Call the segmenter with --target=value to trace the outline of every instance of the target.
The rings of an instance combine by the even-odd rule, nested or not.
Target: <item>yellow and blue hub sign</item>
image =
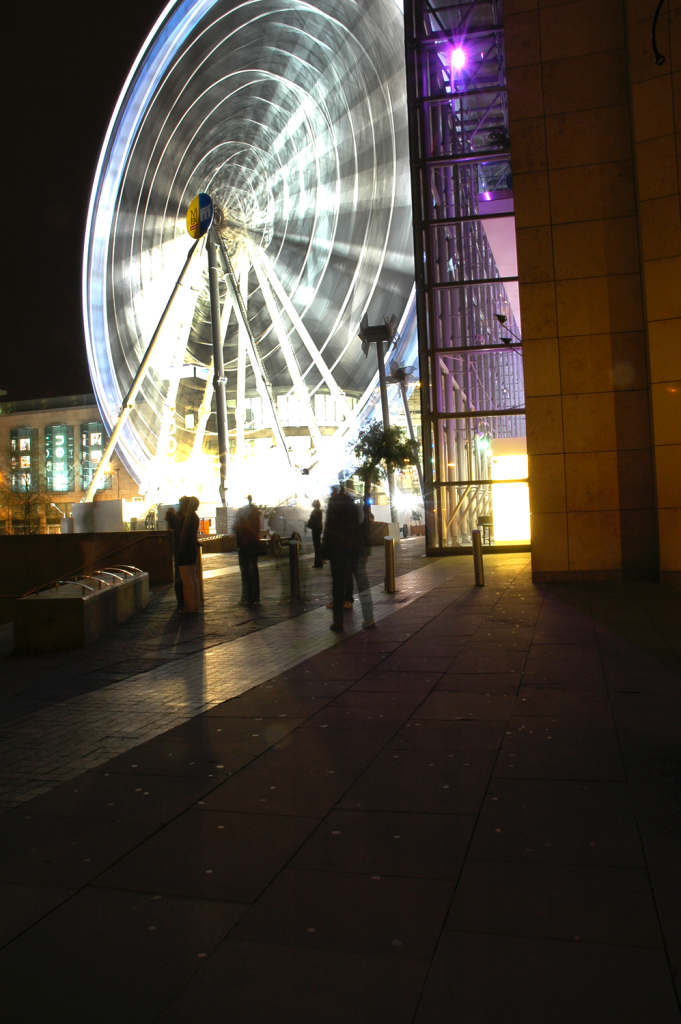
[[[192,238],[197,239],[203,236],[209,230],[213,220],[214,212],[213,204],[209,195],[205,193],[199,193],[192,201],[188,209],[186,221],[188,232]]]

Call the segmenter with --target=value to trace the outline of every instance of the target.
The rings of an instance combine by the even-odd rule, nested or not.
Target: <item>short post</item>
[[[476,586],[484,586],[484,572],[481,533],[480,530],[472,530],[472,541],[475,581]]]
[[[289,552],[290,584],[290,592],[292,600],[299,600],[301,596],[300,579],[300,543],[296,540],[291,539],[288,546]]]
[[[395,541],[393,537],[384,537],[385,566],[385,572],[384,585],[386,593],[395,593],[396,589],[395,564]]]

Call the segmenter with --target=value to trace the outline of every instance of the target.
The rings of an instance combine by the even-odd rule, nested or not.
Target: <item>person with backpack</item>
[[[258,565],[258,558],[261,551],[260,542],[260,509],[253,504],[252,495],[247,495],[248,504],[239,509],[235,521],[235,530],[237,543],[238,559],[242,582],[242,596],[239,603],[251,607],[260,603],[260,589]]]

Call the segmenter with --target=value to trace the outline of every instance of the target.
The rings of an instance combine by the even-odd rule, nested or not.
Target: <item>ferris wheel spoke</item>
[[[236,449],[235,453],[237,462],[241,462],[245,457],[245,426],[246,410],[245,406],[246,396],[246,371],[247,333],[244,326],[239,321],[238,328],[236,405],[235,411],[236,427]],[[249,262],[245,252],[242,248],[239,253],[236,267],[239,291],[244,309],[248,312],[248,294]]]

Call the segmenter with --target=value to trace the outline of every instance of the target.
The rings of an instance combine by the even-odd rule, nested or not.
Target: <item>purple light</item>
[[[453,70],[458,70],[464,67],[466,60],[466,52],[460,47],[458,47],[452,51],[451,58],[451,66]]]

